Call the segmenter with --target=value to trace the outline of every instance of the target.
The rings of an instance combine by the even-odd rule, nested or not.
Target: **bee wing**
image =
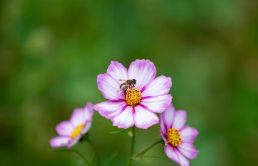
[[[126,80],[124,79],[118,79],[119,82],[126,82]]]

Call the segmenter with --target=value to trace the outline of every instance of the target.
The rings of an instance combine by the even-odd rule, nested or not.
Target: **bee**
[[[130,79],[126,80],[122,80],[123,82],[124,83],[120,84],[120,88],[122,91],[126,91],[127,90],[134,87],[136,83],[136,79]]]

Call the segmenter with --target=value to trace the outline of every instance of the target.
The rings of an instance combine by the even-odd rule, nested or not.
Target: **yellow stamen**
[[[70,136],[72,139],[76,138],[77,137],[81,134],[81,130],[85,127],[83,126],[85,125],[81,124],[77,126],[74,130]]]
[[[176,147],[182,143],[182,140],[180,134],[178,130],[174,128],[170,128],[167,132],[166,134],[167,140],[170,145],[174,147]]]
[[[130,89],[126,90],[125,95],[125,100],[128,105],[133,106],[137,105],[140,101],[141,99],[141,93],[138,89],[132,88],[134,89]]]

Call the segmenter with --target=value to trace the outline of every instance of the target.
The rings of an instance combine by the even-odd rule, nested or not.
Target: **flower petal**
[[[64,136],[68,136],[73,132],[74,128],[74,127],[70,121],[64,121],[60,123],[56,126],[56,130],[59,135]]]
[[[84,107],[83,112],[84,119],[88,121],[92,121],[92,117],[94,112],[93,109],[94,105],[93,104],[89,102],[90,103],[86,103],[88,104]]]
[[[147,60],[136,60],[132,62],[129,67],[128,72],[129,79],[136,79],[136,88],[140,89],[140,90],[154,79],[156,75],[156,68],[154,64],[151,61]]]
[[[72,123],[74,127],[78,127],[77,126],[85,123],[86,119],[86,117],[84,115],[84,110],[80,108],[76,108],[73,112],[71,118],[71,123]]]
[[[199,152],[191,143],[182,143],[179,147],[178,149],[180,152],[181,153],[186,157],[190,159],[194,159]]]
[[[84,128],[81,132],[81,134],[83,134],[87,133],[87,132],[90,128],[92,123],[90,122],[89,122],[85,124]]]
[[[135,123],[136,127],[144,129],[146,129],[159,122],[159,119],[156,114],[153,113],[149,111],[142,107],[142,106],[139,105],[135,107],[134,118]]]
[[[116,61],[111,61],[111,63],[108,68],[107,71],[108,74],[116,80],[127,80],[128,78],[127,69],[120,63]]]
[[[161,114],[161,118],[163,118],[164,126],[165,124],[166,129],[170,129],[172,126],[175,112],[175,108],[173,106],[169,106],[168,109],[167,109]]]
[[[125,129],[130,127],[133,126],[134,122],[133,117],[133,111],[132,107],[128,107],[130,106],[127,107],[118,115],[113,118],[113,125],[118,127],[119,128],[123,128]]]
[[[94,109],[97,111],[103,116],[109,119],[113,119],[112,118],[120,113],[126,105],[127,104],[123,101],[124,102],[116,102],[107,101],[99,103],[94,106]]]
[[[199,135],[197,134],[199,134],[197,129],[187,126],[185,127],[180,130],[180,134],[182,138],[183,143],[184,142],[193,143],[195,138],[197,138],[195,137]]]
[[[156,78],[148,85],[146,87],[142,93],[142,96],[155,96],[168,94],[169,91],[172,85],[171,79],[170,77],[160,76]]]
[[[69,137],[57,136],[59,137],[55,137],[50,140],[50,145],[52,148],[56,148],[60,147],[67,146],[70,140],[70,138]]]
[[[168,143],[165,147],[165,152],[168,157],[172,160],[173,160],[182,166],[189,166],[189,162],[176,148],[172,148]]]
[[[97,78],[98,89],[102,92],[102,94],[106,99],[113,100],[119,100],[124,99],[123,91],[121,91],[120,86],[120,85],[117,80],[116,80],[110,76],[111,75],[104,73],[106,74],[99,74]]]
[[[141,104],[149,110],[156,113],[160,113],[164,111],[168,108],[171,103],[172,99],[172,96],[170,95],[164,95],[160,96],[150,97],[144,98],[142,99]]]
[[[187,116],[185,111],[176,111],[175,113],[173,122],[172,127],[178,129],[176,130],[180,130],[185,124]]]
[[[78,136],[75,138],[70,140],[68,144],[67,143],[67,148],[71,148],[73,146],[80,140],[81,136],[80,134],[79,136]]]
[[[160,134],[164,142],[167,142],[166,135],[167,130],[165,125],[164,122],[163,118],[161,116],[160,121]]]

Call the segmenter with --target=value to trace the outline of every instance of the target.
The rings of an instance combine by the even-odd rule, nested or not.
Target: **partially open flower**
[[[189,159],[194,159],[198,153],[198,150],[196,150],[193,144],[196,136],[198,135],[198,130],[194,128],[187,126],[185,126],[186,118],[186,112],[184,111],[175,111],[175,108],[171,106],[166,111],[161,114],[161,120],[160,124],[161,130],[161,135],[165,144],[165,149],[164,149],[167,156],[171,159],[175,161],[182,166],[189,166]]]
[[[50,140],[50,144],[52,148],[65,147],[65,146],[69,148],[76,144],[84,134],[88,131],[91,126],[93,113],[93,104],[89,103],[83,108],[78,108],[74,110],[70,119],[71,120],[61,122],[56,126],[56,130],[59,135],[60,136],[55,137]]]
[[[159,122],[159,117],[154,113],[161,113],[168,107],[171,102],[172,98],[168,93],[172,85],[171,78],[163,76],[156,77],[156,69],[154,65],[151,61],[147,60],[136,60],[131,63],[128,70],[120,63],[115,61],[112,61],[108,68],[106,73],[98,75],[97,81],[98,87],[107,101],[97,104],[93,107],[103,116],[113,121],[113,125],[122,128],[128,128],[134,126],[145,129]]]

